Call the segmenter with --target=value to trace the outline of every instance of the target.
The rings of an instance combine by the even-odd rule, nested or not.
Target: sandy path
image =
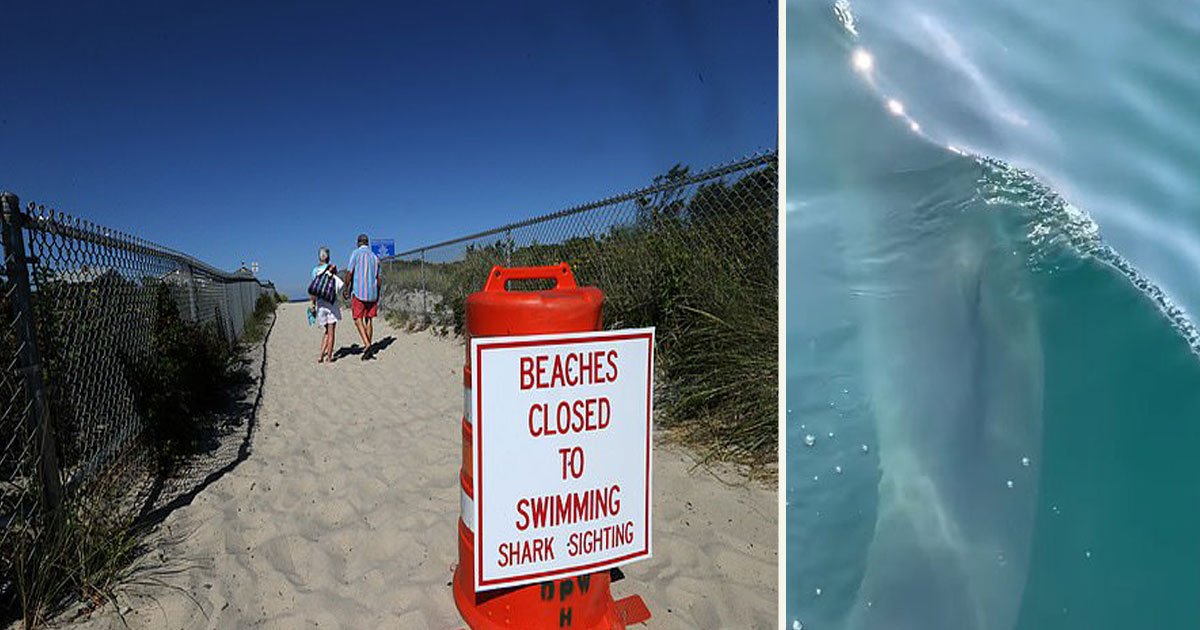
[[[329,366],[315,365],[319,334],[306,324],[302,304],[283,305],[268,343],[266,387],[250,458],[167,518],[157,533],[166,568],[187,568],[186,572],[161,577],[170,587],[130,586],[121,607],[131,628],[289,628],[312,627],[439,629],[462,627],[448,586],[457,556],[455,538],[459,504],[457,476],[460,454],[461,344],[426,333],[400,333],[377,319],[376,339],[393,336],[396,340],[369,363],[352,356]],[[694,469],[682,451],[661,447],[656,451],[654,559],[624,567],[627,578],[612,587],[616,598],[636,592],[644,597],[654,616],[649,628],[771,628],[776,623],[776,496],[773,489],[726,485],[704,471]],[[80,625],[89,628],[124,628],[111,605]],[[338,329],[340,347],[359,340],[348,319]]]

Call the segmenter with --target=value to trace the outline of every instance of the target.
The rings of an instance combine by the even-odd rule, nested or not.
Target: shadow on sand
[[[333,361],[337,361],[348,356],[363,355],[363,348],[358,344],[353,344],[349,346],[344,346],[335,351],[332,357]]]
[[[390,335],[374,342],[368,352],[368,357],[373,358],[393,344],[395,340],[394,336]]]
[[[357,343],[339,348],[333,355],[334,361],[350,356],[362,356],[364,360],[370,360],[375,358],[381,352],[387,349],[395,340],[394,336],[390,335],[374,342],[366,351]]]
[[[249,457],[258,411],[261,404],[266,371],[266,342],[275,323],[273,318],[261,346],[243,361],[237,380],[227,395],[226,404],[204,425],[196,452],[165,475],[157,475],[142,504],[141,510],[134,524],[135,529],[148,530],[159,524],[172,512],[191,503],[197,495]]]

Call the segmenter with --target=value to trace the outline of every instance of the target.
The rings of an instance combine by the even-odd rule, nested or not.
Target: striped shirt
[[[364,245],[354,250],[346,269],[352,274],[352,289],[353,295],[363,302],[372,302],[377,301],[379,296],[378,287],[379,263],[378,257],[372,252],[368,246]]]

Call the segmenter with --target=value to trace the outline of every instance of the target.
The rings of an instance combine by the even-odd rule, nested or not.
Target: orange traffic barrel
[[[470,338],[551,333],[585,332],[599,330],[602,324],[603,292],[595,287],[578,287],[568,264],[561,263],[555,266],[516,268],[492,267],[483,290],[467,297],[465,307],[468,342],[464,372],[464,412],[462,422],[462,461],[460,471],[459,561],[454,573],[453,590],[457,608],[469,627],[475,630],[575,628],[586,630],[623,630],[627,625],[647,620],[651,616],[641,598],[634,595],[615,602],[609,588],[616,570],[526,585],[479,592],[474,591],[474,516],[472,444]],[[514,280],[554,281],[553,288],[531,291],[510,291],[508,284]]]

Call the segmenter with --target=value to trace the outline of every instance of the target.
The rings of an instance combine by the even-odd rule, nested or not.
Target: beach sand
[[[283,304],[268,342],[265,391],[249,458],[198,495],[192,504],[173,511],[151,536],[156,550],[143,560],[142,578],[124,588],[124,597],[70,627],[123,628],[117,605],[131,628],[462,628],[449,586],[455,564],[459,490],[462,342],[423,333],[399,332],[377,319],[375,339],[395,338],[372,362],[351,355],[329,366],[315,364],[320,334],[305,323],[304,304]],[[774,628],[777,620],[777,498],[774,489],[696,467],[687,451],[658,444],[654,462],[654,558],[623,567],[627,578],[612,585],[614,597],[641,594],[653,615],[646,628]],[[361,343],[348,317],[338,328],[338,347]]]

